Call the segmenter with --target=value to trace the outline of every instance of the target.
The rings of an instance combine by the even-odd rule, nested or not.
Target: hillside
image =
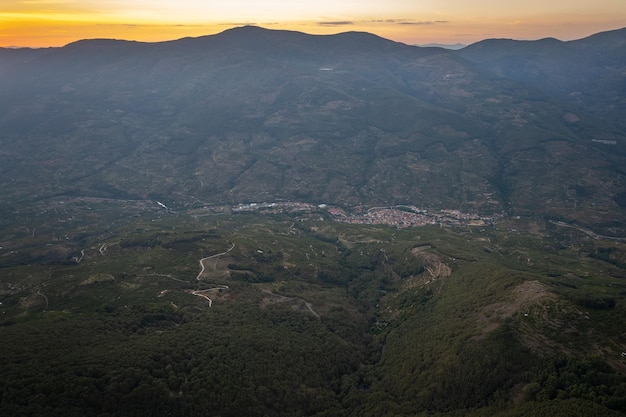
[[[0,416],[264,416],[615,417],[626,414],[626,171],[626,143],[623,111],[625,30],[604,33],[574,42],[487,40],[457,51],[409,46],[355,31],[326,37],[246,26],[210,36],[157,43],[97,39],[76,42],[61,48],[0,50]]]
[[[552,223],[505,219],[490,227],[429,226],[398,229],[381,225],[354,225],[329,221],[319,209],[271,213],[210,214],[205,212],[171,214],[140,202],[87,199],[73,203],[61,200],[29,212],[24,211],[2,240],[0,295],[0,414],[14,416],[127,415],[322,416],[425,415],[457,416],[619,416],[625,411],[626,367],[623,319],[626,306],[626,247],[624,242],[590,238],[581,231]],[[31,255],[27,263],[7,265],[11,257]]]
[[[232,203],[288,199],[344,205],[412,204],[435,209],[459,209],[470,212],[549,216],[596,227],[610,227],[624,218],[623,133],[616,125],[617,115],[596,101],[577,107],[546,91],[538,91],[494,69],[485,70],[445,49],[409,47],[360,32],[321,37],[245,26],[212,36],[153,44],[106,40],[80,41],[59,49],[2,51],[0,117],[2,175],[11,179],[2,184],[5,202],[36,201],[59,195],[164,200],[178,208],[200,203]],[[465,59],[476,44],[459,52]],[[527,46],[541,51],[546,41]]]
[[[537,41],[520,41],[501,39],[485,40],[469,46],[459,51],[459,55],[479,66],[506,78],[523,83],[564,102],[579,107],[613,125],[625,128],[623,115],[626,110],[626,103],[624,99],[626,86],[624,71],[626,67],[626,28],[596,34],[583,39],[565,42],[554,39],[544,39]]]

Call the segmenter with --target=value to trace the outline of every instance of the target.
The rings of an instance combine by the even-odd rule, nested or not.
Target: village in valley
[[[439,210],[429,210],[410,205],[401,205],[366,208],[362,206],[357,206],[350,209],[346,209],[331,205],[288,201],[284,202],[243,203],[233,206],[212,206],[206,207],[210,212],[231,213],[258,213],[263,214],[298,213],[320,214],[324,218],[329,218],[333,221],[354,224],[386,225],[401,228],[431,225],[451,225],[483,226],[491,224],[503,216],[495,215],[486,216],[449,209]]]

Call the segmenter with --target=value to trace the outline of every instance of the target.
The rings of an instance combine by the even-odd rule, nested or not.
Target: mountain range
[[[0,49],[0,167],[3,205],[42,201],[55,196],[82,196],[127,199],[158,199],[173,207],[258,201],[296,200],[345,206],[411,204],[419,207],[554,218],[592,227],[607,233],[622,233],[626,212],[625,162],[626,150],[626,28],[570,42],[547,39],[537,41],[485,40],[456,51],[410,46],[365,33],[349,32],[325,37],[246,26],[209,36],[157,43],[145,43],[100,39],[79,41],[57,49]]]
[[[625,139],[626,28],[571,42],[488,40],[457,50],[410,46],[355,31],[326,37],[245,26],[209,36],[155,44],[101,39],[79,41],[61,48],[0,50],[0,416],[322,416],[617,417],[626,413],[626,234]]]

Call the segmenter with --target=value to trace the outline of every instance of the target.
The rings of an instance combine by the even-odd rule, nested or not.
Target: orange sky
[[[273,29],[287,29],[319,34],[324,34],[355,30],[372,32],[387,38],[411,44],[440,43],[471,43],[482,39],[498,37],[521,39],[537,39],[550,36],[565,40],[581,38],[597,32],[626,27],[626,0],[527,0],[523,1],[481,0],[288,0],[233,0],[223,1],[201,0],[0,0],[0,46],[61,46],[79,39],[94,38],[110,38],[145,41],[158,41],[217,33],[234,26],[254,24]]]

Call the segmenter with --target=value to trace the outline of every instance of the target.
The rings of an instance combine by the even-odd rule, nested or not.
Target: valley
[[[626,413],[626,171],[624,28],[569,42],[488,40],[454,51],[414,47],[356,31],[323,37],[247,26],[210,36],[152,43],[100,39],[76,42],[61,48],[0,50],[0,415],[15,416],[411,416],[528,417],[537,415],[618,417]]]
[[[557,403],[541,378],[547,363],[566,354],[569,360],[583,365],[590,355],[611,365],[600,374],[612,381],[601,398],[584,406],[610,416],[624,383],[618,377],[626,368],[626,336],[621,325],[624,306],[626,246],[622,243],[544,221],[503,218],[486,228],[463,225],[430,225],[399,228],[381,224],[352,224],[324,219],[316,211],[300,209],[286,213],[169,213],[153,203],[123,210],[127,217],[106,228],[120,214],[109,201],[90,202],[88,212],[95,212],[102,226],[90,219],[93,228],[107,233],[89,236],[70,232],[60,240],[54,230],[37,227],[34,236],[49,242],[47,259],[38,245],[26,244],[31,237],[3,242],[0,329],[4,362],[3,392],[33,396],[38,388],[51,393],[60,388],[71,402],[80,403],[74,383],[93,381],[88,409],[114,409],[106,398],[128,398],[150,410],[140,394],[145,389],[161,408],[202,407],[197,369],[215,369],[212,388],[225,403],[212,404],[226,414],[241,412],[241,396],[254,407],[247,412],[261,413],[280,398],[284,407],[301,407],[302,401],[336,408],[334,412],[364,415],[401,409],[411,413],[449,411],[450,389],[458,393],[451,400],[470,415],[510,413],[514,398],[525,398],[516,407],[578,409],[582,396],[571,391]],[[328,373],[316,382],[305,364],[288,361],[296,375],[277,365],[262,365],[283,350],[278,345],[290,346],[289,356],[306,348],[308,361]],[[273,377],[253,383],[270,391],[273,399],[264,405],[257,394],[239,392],[248,382],[233,375],[245,356],[242,372]],[[506,358],[495,374],[457,374],[449,367],[461,360],[466,367]],[[37,388],[25,385],[26,378],[34,378],[33,360],[41,373],[60,372],[65,382],[54,379]],[[29,342],[29,363],[5,361],[17,354],[17,338],[29,338],[24,331],[40,338]],[[122,344],[110,351],[89,348],[91,359],[81,358],[84,343]],[[37,261],[10,265],[5,252],[12,249]],[[127,388],[98,388],[98,382],[124,377],[131,385]],[[271,379],[293,385],[306,384],[306,393],[280,387]],[[483,383],[493,381],[477,394],[463,389],[466,384]],[[221,346],[237,346],[229,358],[216,355]],[[66,332],[63,338],[41,335],[44,328]],[[143,366],[124,372],[124,356]],[[202,339],[211,355],[199,355],[194,345]],[[410,391],[426,384],[431,387],[426,398]],[[300,339],[303,326],[317,339]],[[63,247],[68,253],[64,259],[55,258]],[[585,372],[576,374],[582,385],[587,377]],[[71,207],[56,211],[72,216]],[[180,368],[188,360],[196,365]],[[77,263],[74,252],[83,257]]]

